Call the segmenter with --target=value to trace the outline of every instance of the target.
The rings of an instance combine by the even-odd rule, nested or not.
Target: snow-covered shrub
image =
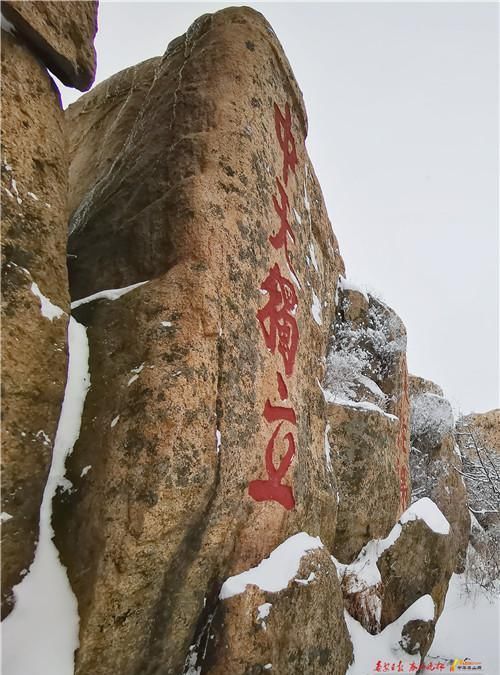
[[[478,521],[473,519],[473,523],[471,532],[470,543],[467,553],[465,576],[467,585],[470,589],[478,585],[489,594],[493,596],[498,595],[500,588],[500,526],[497,525],[487,529],[482,528]]]
[[[367,400],[385,408],[387,397],[379,386],[390,371],[396,356],[406,349],[406,333],[402,323],[395,313],[378,300],[369,295],[369,303],[366,313],[359,321],[353,322],[346,319],[349,300],[348,295],[342,295],[333,328],[333,339],[327,358],[324,386],[337,400],[360,401]]]
[[[486,447],[475,430],[462,421],[458,422],[456,431],[463,465],[463,476],[467,488],[469,509],[482,526],[488,528],[494,525],[500,526],[500,455],[498,451]]]
[[[424,441],[426,445],[436,446],[441,442],[445,435],[452,433],[454,429],[454,415],[450,404],[445,398],[426,392],[413,397],[411,401],[411,434],[412,442]]]
[[[483,442],[479,431],[462,418],[457,424],[456,431],[458,446],[462,459],[462,474],[467,490],[468,505],[471,516],[471,532],[466,564],[466,578],[469,589],[479,586],[493,596],[500,592],[500,453]]]
[[[354,401],[358,399],[360,379],[369,367],[369,357],[368,353],[358,348],[351,350],[342,347],[337,350],[331,350],[328,355],[325,382],[326,388],[334,395],[336,399],[342,399]]]

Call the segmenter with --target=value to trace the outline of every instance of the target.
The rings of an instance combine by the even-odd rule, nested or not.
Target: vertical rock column
[[[2,403],[2,615],[9,613],[13,603],[12,587],[19,581],[32,562],[38,531],[38,514],[49,466],[66,381],[69,298],[66,263],[68,166],[63,113],[59,93],[46,68],[52,65],[56,55],[70,62],[65,53],[71,44],[74,56],[86,49],[86,78],[68,71],[66,82],[77,87],[90,86],[96,66],[92,42],[96,27],[96,3],[34,2],[12,3],[4,2],[1,9],[11,25],[10,32],[2,31]],[[78,26],[80,4],[90,26],[87,43],[74,42],[75,30],[65,38],[66,44],[57,43],[53,33],[65,31],[61,17],[72,15],[73,26]]]
[[[80,439],[70,460],[70,477],[77,490],[61,501],[58,524],[59,540],[80,607],[81,627],[77,673],[139,675],[182,672],[185,663],[212,673],[258,672],[271,662],[276,672],[344,673],[352,655],[335,567],[328,553],[335,536],[337,497],[335,475],[325,448],[325,402],[318,383],[322,381],[329,329],[335,310],[335,286],[344,266],[305,147],[307,123],[302,96],[275,33],[259,13],[245,8],[231,8],[199,18],[182,37],[173,41],[157,65],[150,88],[138,86],[136,78],[149,67],[114,76],[105,86],[112,93],[118,80],[130,83],[130,111],[139,90],[145,99],[128,134],[118,144],[115,114],[104,99],[100,125],[118,152],[108,168],[109,149],[102,150],[103,165],[83,160],[87,150],[74,152],[72,180],[81,172],[88,186],[71,220],[71,289],[75,299],[145,281],[149,282],[112,301],[96,300],[82,304],[79,316],[89,327],[92,389],[89,393]],[[255,592],[244,587],[236,596],[218,596],[226,579],[256,566],[284,542],[299,533],[306,541],[321,540],[278,589]],[[102,89],[83,97],[70,112],[71,121],[93,142],[83,110],[98,111]],[[261,604],[273,604],[266,631],[257,620]],[[310,577],[315,582],[304,586],[294,580]]]

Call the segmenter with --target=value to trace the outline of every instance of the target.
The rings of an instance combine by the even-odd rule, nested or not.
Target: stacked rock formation
[[[52,96],[53,113],[41,131],[5,146],[4,189],[9,210],[4,239],[7,340],[4,333],[6,432],[13,440],[4,456],[7,477],[8,547],[29,541],[27,549],[6,559],[7,578],[14,583],[33,555],[38,510],[64,385],[70,289],[73,315],[88,328],[91,387],[86,397],[80,435],[66,466],[72,489],[57,495],[53,525],[57,547],[78,601],[81,640],[74,663],[77,675],[241,674],[267,672],[345,675],[354,655],[344,609],[373,634],[381,631],[422,599],[431,607],[424,619],[405,620],[399,645],[409,653],[425,656],[458,554],[454,514],[448,510],[451,527],[429,496],[445,511],[448,501],[439,502],[441,486],[411,505],[410,454],[410,387],[406,363],[406,332],[399,317],[379,299],[348,286],[344,265],[306,149],[307,118],[302,95],[280,44],[266,19],[249,8],[229,8],[200,18],[159,57],[120,72],[85,95],[62,116],[57,94],[39,63],[40,97]],[[30,57],[25,42],[64,81],[83,88],[92,82],[91,41],[95,31],[95,3],[6,3],[6,16],[17,32],[5,42],[21,64]],[[7,52],[3,62],[14,84],[6,105],[15,128],[22,126],[9,102],[25,95]],[[32,196],[22,229],[18,218],[31,192]],[[37,463],[26,452],[39,440]],[[368,557],[373,575],[368,579],[361,570]]]
[[[64,116],[58,91],[47,69],[62,79],[66,84],[83,90],[91,86],[95,71],[93,40],[97,26],[97,2],[9,2],[1,3],[6,30],[2,31],[2,313],[2,394],[3,400],[2,437],[2,616],[12,608],[12,588],[31,564],[38,532],[38,516],[66,381],[67,349],[66,331],[70,311],[66,261],[68,174]]]

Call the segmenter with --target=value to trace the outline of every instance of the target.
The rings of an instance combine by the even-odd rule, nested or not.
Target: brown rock
[[[217,594],[226,577],[256,565],[291,534],[304,531],[331,547],[335,536],[337,495],[334,475],[325,458],[325,402],[320,390],[329,332],[335,309],[335,286],[343,264],[304,145],[307,123],[301,95],[275,34],[259,13],[246,8],[232,8],[200,18],[183,37],[170,44],[127,138],[110,140],[120,150],[109,173],[86,169],[77,148],[73,161],[80,162],[78,173],[98,177],[73,216],[70,242],[73,297],[152,280],[113,303],[99,302],[78,314],[89,326],[92,389],[88,395],[81,436],[70,463],[70,476],[79,489],[59,511],[59,542],[80,607],[81,627],[77,673],[179,673],[204,629],[206,618],[222,608]],[[339,598],[328,611],[327,625],[337,628],[334,635],[320,635],[319,625],[304,628],[307,619],[327,610],[310,588],[299,600],[304,620],[288,633],[284,608],[279,630],[269,632],[269,652],[298,660],[297,673],[308,662],[315,672],[335,673],[351,656]],[[247,669],[260,658],[245,630],[244,601],[227,610],[231,623],[217,623],[210,663],[202,659],[204,672],[222,672],[228,654],[239,654]],[[280,288],[270,284],[279,269],[288,294],[280,318],[298,340],[276,342],[267,312]],[[281,202],[277,176],[289,200],[288,218],[296,241],[288,234],[287,247],[299,283],[295,283],[278,237]],[[283,475],[274,475],[264,452],[277,432],[273,462]],[[335,599],[336,578],[327,572],[321,583]],[[114,116],[110,109],[101,130],[110,129]],[[285,144],[288,122],[295,142],[296,162],[290,137]],[[284,169],[282,145],[291,155]],[[86,117],[77,122],[84,135]],[[91,108],[92,91],[84,100]],[[80,480],[83,467],[93,466]]]
[[[138,113],[151,86],[156,68],[160,61],[160,56],[126,69],[94,87],[90,96],[82,96],[65,110],[70,164],[69,175],[69,201],[68,206],[70,217],[80,204],[84,196],[91,192],[92,188],[108,171],[112,170],[112,165],[136,120]]]
[[[203,659],[199,659],[201,649],[206,649],[205,661],[209,664],[214,656],[215,661],[209,672],[220,675],[228,673],[264,673],[268,670],[279,673],[310,673],[344,675],[352,659],[352,647],[345,629],[341,596],[335,566],[327,552],[323,549],[310,552],[302,559],[297,577],[292,579],[285,590],[273,593],[263,591],[254,585],[248,586],[246,591],[219,604],[195,650],[198,658],[193,658],[190,663],[195,669],[197,663],[203,663]]]
[[[431,530],[423,520],[417,520],[403,525],[403,532],[393,546],[384,552],[377,563],[382,580],[383,592],[381,618],[382,629],[391,623],[419,598],[427,594],[431,596],[435,605],[434,621],[412,621],[405,625],[402,634],[402,645],[411,655],[419,652],[423,660],[432,642],[436,623],[443,610],[449,581],[454,570],[456,557],[450,534],[446,535],[437,533]]]
[[[30,53],[9,34],[2,33],[2,335],[2,386],[3,408],[2,431],[2,510],[12,517],[2,524],[2,571],[3,589],[2,612],[7,614],[12,606],[11,588],[21,579],[21,572],[30,566],[38,533],[38,514],[50,460],[66,380],[66,335],[69,306],[67,286],[66,251],[67,222],[66,213],[67,170],[62,112],[59,95],[46,71]]]
[[[427,594],[431,596],[435,606],[433,620],[410,620],[403,626],[401,645],[410,654],[420,653],[423,658],[433,640],[435,624],[442,611],[450,577],[453,572],[455,557],[451,529],[446,534],[447,524],[437,510],[432,523],[432,505],[425,499],[418,505],[414,505],[405,513],[386,539],[369,542],[363,549],[355,561],[348,565],[337,564],[341,580],[345,605],[350,614],[362,624],[367,631],[375,635],[395,621],[418,600]],[[424,512],[431,513],[431,526],[421,517],[415,518],[415,509],[420,513]]]
[[[413,620],[404,625],[402,632],[402,637],[400,644],[407,653],[413,655],[420,654],[422,657],[426,655],[433,641],[435,633],[435,627],[436,621]]]
[[[74,0],[45,0],[41,2],[33,0],[3,0],[2,5],[2,12],[6,19],[12,24],[19,39],[24,41],[32,53],[37,56],[48,69],[66,85],[83,91],[89,89],[95,79],[96,55],[93,42],[97,29],[97,14],[98,2],[93,0],[86,1]]]
[[[331,403],[328,409],[328,436],[334,470],[337,477],[340,497],[334,554],[343,563],[351,562],[366,543],[372,539],[385,537],[407,505],[409,486],[408,474],[409,410],[406,359],[406,331],[399,317],[381,301],[348,288],[344,288],[340,293],[338,306],[324,384],[326,397]]]
[[[500,455],[500,409],[496,409],[483,413],[479,413],[471,414],[461,418],[458,425],[464,431],[470,431],[477,436],[482,446],[495,453]],[[463,443],[462,441],[467,439],[458,438],[458,442],[462,450],[469,456],[474,456],[476,448],[470,447],[470,443]]]
[[[441,387],[440,387],[435,383],[429,380],[413,375],[409,376],[409,395],[411,399],[421,394],[433,394],[440,397],[444,397],[444,393]]]
[[[398,434],[398,420],[390,418],[377,411],[366,410],[331,404],[328,409],[328,438],[332,453],[332,462],[339,490],[339,502],[337,516],[337,526],[333,553],[343,563],[351,562],[370,539],[384,538],[397,520],[399,512],[399,482],[395,463],[396,442]]]
[[[450,545],[450,535],[439,534],[430,529],[423,520],[415,520],[403,525],[403,530],[396,542],[381,555],[377,564],[379,568],[384,590],[382,603],[381,622],[382,629],[391,623],[418,599],[427,594],[432,595],[436,608],[436,620],[442,611],[450,577],[453,572],[455,560],[453,549]]]
[[[456,563],[456,570],[459,574],[464,571],[465,559],[469,539],[470,523],[466,486],[462,477],[463,467],[460,455],[455,446],[454,421],[451,405],[442,395],[442,391],[434,383],[412,376],[410,380],[411,402],[411,454],[410,461],[412,485],[412,502],[426,496],[436,503],[451,525],[453,546]]]

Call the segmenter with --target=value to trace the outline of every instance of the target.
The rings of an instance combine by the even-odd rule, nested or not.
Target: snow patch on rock
[[[316,323],[320,326],[322,325],[321,303],[318,297],[314,291],[312,291],[312,301],[311,312],[314,319]]]
[[[402,515],[400,519],[400,523],[404,524],[414,520],[420,519],[424,521],[430,529],[436,533],[445,535],[449,534],[450,528],[449,522],[434,502],[427,497],[423,497],[411,505]]]
[[[313,537],[304,532],[299,532],[286,540],[271,552],[270,556],[261,561],[257,566],[239,574],[228,578],[222,586],[219,597],[223,600],[245,592],[247,585],[257,585],[262,591],[277,592],[286,588],[291,580],[295,578],[298,573],[301,559],[310,551],[323,547],[321,540],[317,537]]]
[[[380,633],[376,635],[371,635],[345,610],[344,615],[353,646],[354,660],[347,671],[346,675],[365,675],[374,671],[376,665],[378,661],[393,663],[400,660],[408,665],[409,656],[402,648],[400,644],[402,629],[407,622],[415,620],[430,621],[434,618],[435,607],[432,597],[428,595],[424,595],[411,605],[396,621],[389,625]]]
[[[84,304],[86,304],[95,300],[104,299],[111,301],[114,301],[135,289],[145,284],[149,283],[149,281],[143,281],[129,286],[117,289],[112,289],[100,291],[84,298],[82,298],[71,303],[71,308],[75,309]]]
[[[33,294],[40,300],[40,306],[41,312],[43,316],[51,321],[56,318],[60,318],[64,313],[64,312],[61,308],[50,301],[46,296],[42,294],[38,286],[35,282],[32,282],[30,289]]]
[[[319,267],[316,256],[315,248],[313,242],[310,242],[309,247],[309,253],[312,264],[315,270],[319,273]]]

